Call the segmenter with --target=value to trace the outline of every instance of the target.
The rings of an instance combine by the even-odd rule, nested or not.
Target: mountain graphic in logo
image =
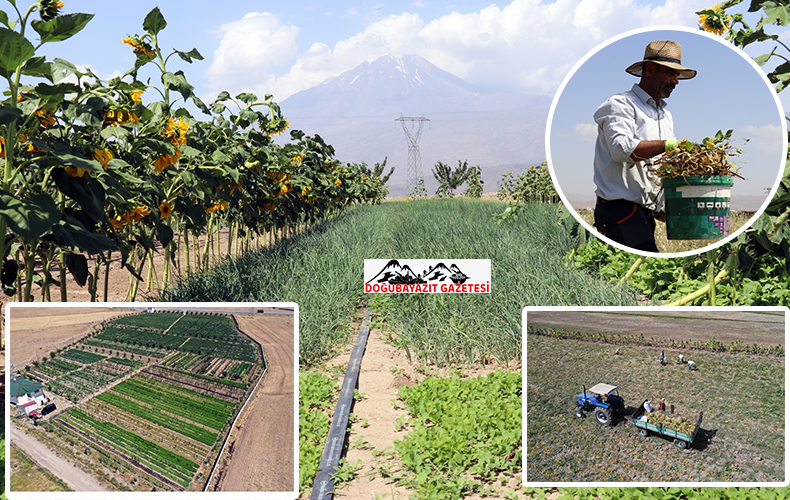
[[[411,284],[422,284],[451,281],[456,284],[462,284],[470,277],[466,275],[453,263],[449,268],[442,262],[441,262],[419,274],[415,274],[408,265],[401,266],[397,260],[393,259],[388,262],[368,283]]]

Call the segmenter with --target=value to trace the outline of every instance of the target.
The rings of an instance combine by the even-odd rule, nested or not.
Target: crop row
[[[7,208],[0,214],[0,254],[14,257],[3,282],[6,293],[17,294],[20,301],[32,301],[33,282],[42,279],[42,297],[49,301],[52,281],[41,277],[57,262],[86,269],[87,255],[102,256],[109,274],[112,252],[121,252],[131,274],[138,277],[160,243],[165,255],[162,287],[171,281],[170,263],[180,266],[183,259],[188,274],[192,260],[188,238],[209,235],[199,257],[200,267],[209,267],[211,253],[219,254],[219,228],[229,228],[227,239],[238,254],[253,247],[252,236],[278,231],[294,233],[297,227],[322,222],[355,203],[378,203],[387,193],[383,167],[370,170],[367,165],[345,164],[334,158],[335,150],[320,137],[293,130],[288,144],[280,147],[271,137],[287,130],[289,123],[269,94],[260,99],[249,92],[234,96],[223,90],[210,105],[200,101],[182,70],[167,69],[169,63],[204,59],[197,50],[166,52],[159,45],[166,22],[159,8],[154,8],[143,21],[143,33],[122,39],[134,49],[134,63],[125,76],[105,81],[57,57],[51,63],[39,50],[43,44],[64,41],[79,33],[94,16],[88,13],[60,14],[61,1],[34,2],[30,8],[3,13],[4,24],[0,65],[8,82],[0,127],[6,168],[0,187],[8,196]],[[87,283],[92,301],[97,299],[98,266]],[[184,102],[210,116],[205,121],[194,118]],[[141,68],[158,73],[158,78],[136,79]],[[134,302],[139,281],[132,279],[127,297]],[[64,271],[59,288],[64,301],[67,296]],[[9,286],[25,275],[25,285]],[[37,12],[44,14],[41,20],[32,17]],[[69,78],[81,84],[62,82]]]
[[[77,349],[70,349],[62,353],[58,356],[65,358],[84,364],[90,364],[101,360],[106,357],[93,353]]]
[[[128,366],[133,368],[138,368],[144,364],[140,361],[136,361],[129,359],[124,359],[115,357],[111,357],[107,361],[122,365]]]
[[[211,445],[216,441],[217,433],[209,431],[191,423],[176,418],[165,412],[170,412],[173,408],[156,399],[149,398],[145,401],[151,406],[145,406],[119,394],[127,395],[128,391],[116,388],[98,395],[96,399],[105,402],[134,415],[207,445]],[[181,417],[192,418],[190,410],[186,410],[177,414]],[[138,396],[134,394],[129,397]]]
[[[210,427],[216,430],[222,429],[233,410],[234,404],[217,398],[143,376],[138,376],[129,379],[115,386],[112,391],[132,399],[144,402],[152,406],[185,418],[196,423]]]
[[[244,379],[246,375],[250,373],[253,365],[248,363],[242,362],[234,362],[224,369],[223,376],[232,380],[240,379]]]
[[[174,431],[167,429],[110,404],[94,398],[80,407],[80,410],[96,419],[112,423],[132,433],[143,436],[150,441],[157,443],[176,453],[197,463],[202,462],[212,447],[184,437]]]
[[[138,346],[134,346],[121,342],[109,341],[111,340],[98,339],[94,337],[83,342],[86,345],[114,351],[121,351],[148,357],[161,358],[167,355],[169,351],[152,347]]]
[[[65,421],[86,432],[99,438],[111,446],[133,456],[153,469],[174,480],[186,487],[198,468],[198,464],[166,449],[133,433],[127,431],[109,422],[97,420],[75,408],[65,413],[61,418]]]
[[[209,316],[185,315],[181,320],[172,327],[170,333],[174,335],[188,336],[196,338],[202,338],[218,340],[234,343],[247,341],[237,330],[232,320],[225,316]]]
[[[77,401],[90,394],[97,391],[143,364],[139,362],[129,361],[118,358],[110,358],[62,376],[47,383],[50,390],[54,390],[72,401]]]
[[[68,371],[79,369],[81,366],[76,364],[63,361],[59,359],[51,359],[49,363],[62,369]]]
[[[558,328],[540,328],[528,325],[527,329],[528,333],[550,337],[614,343],[621,342],[670,348],[693,349],[714,352],[744,352],[754,354],[784,356],[784,348],[780,345],[767,345],[754,343],[750,344],[740,340],[731,342],[727,344],[713,338],[704,341],[688,339],[658,338],[653,337],[645,338],[644,334],[623,334],[615,332],[597,332],[569,330]]]
[[[228,401],[237,402],[243,398],[246,392],[247,385],[239,382],[220,379],[208,376],[173,370],[165,367],[155,365],[147,368],[143,373],[154,379],[190,390]]]
[[[126,344],[142,346],[149,348],[153,348],[171,350],[178,348],[184,341],[183,337],[169,335],[153,332],[136,330],[129,328],[106,327],[103,332],[95,337],[95,339],[104,340]]]
[[[225,379],[203,374],[190,372],[189,371],[174,369],[166,369],[162,366],[161,370],[167,370],[172,376],[181,376],[192,381],[203,381],[220,385],[233,387],[240,389],[245,389],[248,385],[243,382]]]
[[[185,372],[200,376],[206,376],[210,379],[231,381],[244,380],[251,371],[254,365],[243,361],[218,358],[193,354],[186,352],[180,352],[161,365],[167,367],[176,371]],[[243,382],[236,382],[231,385],[239,387],[247,387]]]
[[[179,350],[194,353],[201,355],[208,355],[214,357],[239,360],[254,363],[258,360],[257,350],[253,344],[248,341],[245,343],[230,343],[192,338],[185,343]]]
[[[147,328],[151,328],[163,331],[170,327],[181,315],[176,313],[142,313],[121,317],[107,323],[108,325],[140,327]]]

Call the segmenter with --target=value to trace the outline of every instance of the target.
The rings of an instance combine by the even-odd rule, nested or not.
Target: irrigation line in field
[[[255,386],[248,396],[244,404],[231,425],[222,447],[213,467],[209,478],[204,488],[204,492],[208,490],[217,468],[221,462],[221,459],[230,438],[233,429],[256,390],[265,377],[268,372],[268,363],[261,345],[255,340],[248,335],[244,334],[259,346],[263,358],[264,370]],[[232,317],[238,329],[239,326],[234,315]],[[239,332],[244,333],[240,328]]]
[[[321,458],[320,466],[315,478],[310,500],[332,500],[334,492],[334,481],[331,477],[338,465],[343,451],[350,410],[353,403],[354,390],[357,386],[358,382],[361,360],[365,350],[370,330],[369,325],[371,315],[370,310],[366,309],[364,319],[351,355],[332,421],[324,451]]]

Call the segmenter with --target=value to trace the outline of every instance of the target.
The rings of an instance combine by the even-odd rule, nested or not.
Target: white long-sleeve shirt
[[[672,114],[666,108],[666,102],[662,99],[657,103],[638,84],[634,84],[631,90],[615,95],[604,102],[593,115],[598,127],[598,136],[595,147],[594,166],[594,181],[597,187],[595,194],[603,199],[610,200],[623,199],[634,202],[654,211],[662,211],[664,206],[663,191],[657,184],[658,179],[646,166],[644,161],[635,162],[630,156],[641,140],[675,140]]]

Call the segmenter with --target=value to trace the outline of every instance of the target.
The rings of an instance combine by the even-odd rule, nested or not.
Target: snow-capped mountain
[[[520,94],[493,93],[470,84],[415,55],[387,55],[329,79],[313,88],[294,94],[280,103],[284,114],[289,120],[292,128],[319,135],[335,148],[337,158],[345,162],[365,162],[371,165],[388,157],[388,166],[397,167],[389,183],[391,195],[406,195],[406,180],[408,144],[398,118],[423,116],[431,121],[423,127],[420,145],[423,174],[430,194],[437,188],[430,170],[438,160],[456,167],[459,160],[482,166],[487,191],[494,191],[502,172],[544,161],[544,129],[551,101],[551,97]],[[418,124],[406,122],[410,132],[416,135]]]
[[[390,283],[395,284],[399,283],[404,284],[411,284],[421,282],[419,278],[415,274],[409,267],[409,265],[401,266],[398,261],[393,259],[388,262],[385,266],[375,277],[368,281],[368,283]]]

